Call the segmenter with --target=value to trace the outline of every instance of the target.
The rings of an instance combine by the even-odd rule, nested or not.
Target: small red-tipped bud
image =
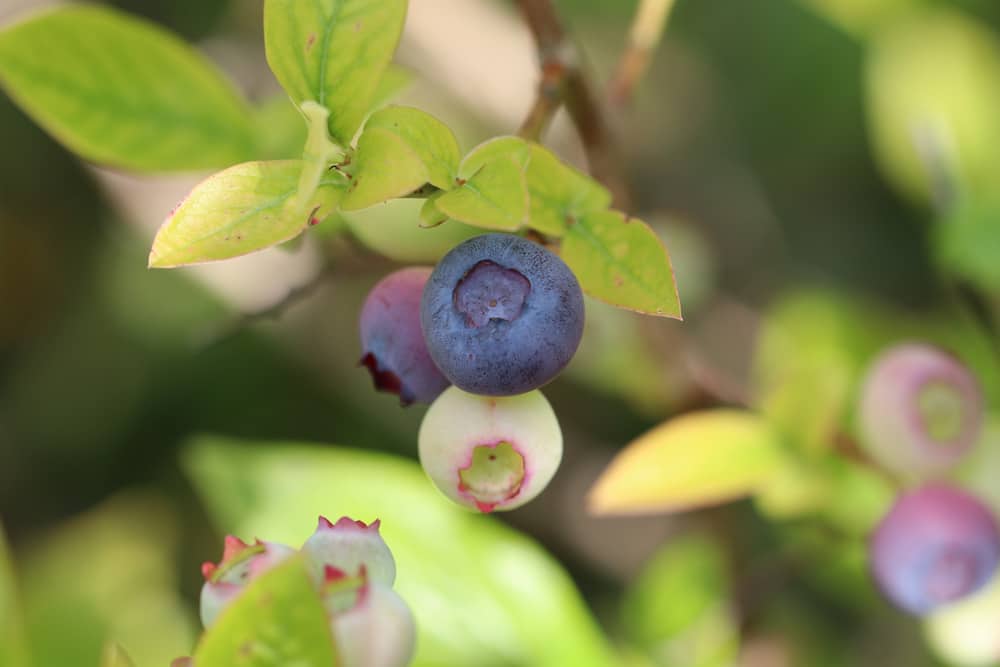
[[[403,600],[390,587],[368,581],[363,575],[354,604],[348,608],[332,615],[330,623],[340,657],[344,667],[404,667],[412,661],[415,645],[415,626],[412,614]]]
[[[333,523],[321,515],[316,530],[304,544],[302,550],[314,580],[318,584],[322,584],[326,579],[329,568],[342,573],[347,577],[358,576],[364,567],[373,580],[391,587],[395,577],[395,562],[379,531],[380,523],[377,519],[370,524],[344,517]]]
[[[235,537],[227,536],[224,543],[223,558],[217,565],[210,562],[202,564],[202,573],[205,578],[205,582],[202,588],[200,609],[202,622],[206,628],[210,626],[218,615],[245,587],[247,583],[294,553],[293,549],[284,545],[256,540],[252,546]]]

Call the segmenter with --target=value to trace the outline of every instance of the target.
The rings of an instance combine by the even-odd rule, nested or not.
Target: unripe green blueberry
[[[342,516],[335,524],[321,516],[316,531],[306,540],[301,549],[306,558],[307,566],[314,581],[318,583],[330,578],[329,569],[350,577],[357,576],[363,567],[372,581],[389,586],[394,582],[396,571],[394,558],[379,532],[380,521],[376,520],[369,524]]]
[[[218,564],[207,562],[202,565],[202,572],[205,580],[200,597],[200,615],[204,627],[209,627],[221,612],[246,586],[250,581],[279,563],[294,553],[294,549],[285,545],[257,540],[252,544],[248,544],[233,536],[226,536],[223,557]]]
[[[443,493],[461,505],[484,512],[514,509],[532,500],[545,488],[555,473],[562,457],[562,434],[556,417],[549,403],[538,390],[511,397],[484,397],[470,394],[452,386],[435,400],[424,417],[418,436],[420,460],[428,476]]]
[[[926,344],[904,343],[889,348],[875,360],[864,382],[860,397],[859,414],[860,442],[872,457],[888,469],[905,474],[925,474],[943,471],[954,465],[976,442],[982,431],[984,407],[982,392],[976,379],[966,366],[945,351]]]

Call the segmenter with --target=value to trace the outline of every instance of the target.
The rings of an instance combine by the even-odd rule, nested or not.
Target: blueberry
[[[456,503],[484,512],[513,509],[526,503],[541,493],[555,474],[561,459],[563,446],[561,430],[552,408],[541,392],[537,390],[511,397],[487,397],[470,394],[451,386],[432,404],[422,421],[418,437],[419,457],[424,470],[439,489]]]
[[[493,396],[509,396],[531,391],[551,381],[570,361],[580,342],[584,320],[584,304],[581,290],[573,273],[560,258],[538,245],[520,237],[504,234],[486,234],[463,242],[447,254],[433,271],[424,290],[419,314],[429,354],[443,373],[453,384],[470,393]]]
[[[430,403],[449,385],[448,381],[435,365],[428,352],[420,325],[420,302],[422,293],[432,269],[426,267],[411,267],[394,272],[383,279],[370,291],[361,310],[360,331],[363,353],[361,364],[368,368],[378,390],[398,394],[402,406],[415,402]]]
[[[917,474],[939,472],[954,465],[978,440],[983,427],[984,403],[980,387],[975,377],[959,360],[941,349],[926,344],[902,343],[889,348],[875,360],[865,380],[860,396],[859,413],[860,441],[873,458],[888,469],[905,474]]]
[[[978,590],[991,579],[1000,561],[1000,531],[992,514],[979,500],[959,489],[937,483],[929,484],[901,496],[878,525],[870,540],[869,549],[870,565],[874,580],[893,603],[911,614],[924,615],[945,604],[962,598]]]

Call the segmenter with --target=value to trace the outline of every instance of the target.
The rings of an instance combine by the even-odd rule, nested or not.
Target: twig
[[[542,64],[542,72],[535,101],[518,132],[521,137],[534,141],[540,141],[542,136],[547,129],[556,113],[562,105],[565,85],[565,68],[560,62],[551,62]]]
[[[659,43],[668,17],[676,0],[640,0],[629,34],[628,42],[618,62],[615,75],[609,84],[608,97],[611,104],[621,107],[630,103],[637,85],[647,71],[652,54]]]
[[[326,264],[318,273],[305,283],[289,290],[285,296],[275,303],[262,309],[239,314],[228,321],[215,326],[212,330],[198,337],[195,347],[203,351],[220,344],[226,342],[254,324],[264,320],[275,320],[281,317],[291,306],[308,297],[324,282],[332,277],[334,273],[332,264]]]
[[[591,173],[610,190],[616,207],[627,211],[631,200],[620,161],[607,124],[600,109],[599,104],[579,66],[579,55],[575,47],[568,39],[551,0],[518,0],[519,7],[535,40],[540,60],[544,88],[546,72],[559,77],[557,89],[580,136],[587,156]],[[544,99],[545,95],[540,94],[521,131],[533,132],[536,123],[542,130],[555,111]]]

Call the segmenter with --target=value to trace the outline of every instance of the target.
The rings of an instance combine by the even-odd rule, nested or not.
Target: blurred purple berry
[[[1000,561],[1000,530],[990,510],[974,497],[959,489],[940,484],[929,484],[900,497],[879,524],[871,537],[869,548],[870,566],[874,579],[889,600],[902,609],[914,615],[924,615],[945,604],[967,596],[985,585],[994,574]]]
[[[205,579],[200,598],[200,615],[204,627],[209,627],[221,612],[244,588],[252,580],[294,553],[294,549],[285,545],[257,540],[252,544],[248,544],[233,536],[226,536],[224,546],[223,559],[217,564],[207,562],[202,565],[202,573]]]
[[[939,472],[953,466],[975,444],[981,433],[984,415],[983,396],[977,380],[959,360],[938,348],[923,344],[903,343],[888,349],[875,360],[868,374],[861,392],[859,411],[860,441],[874,459],[892,471],[907,474],[921,474]]]
[[[450,383],[434,364],[427,350],[420,324],[420,303],[423,290],[432,270],[427,267],[412,267],[397,271],[383,278],[369,293],[362,308],[360,318],[360,332],[363,354],[360,363],[369,369],[377,390],[398,394],[402,406],[415,402],[430,404]]]

